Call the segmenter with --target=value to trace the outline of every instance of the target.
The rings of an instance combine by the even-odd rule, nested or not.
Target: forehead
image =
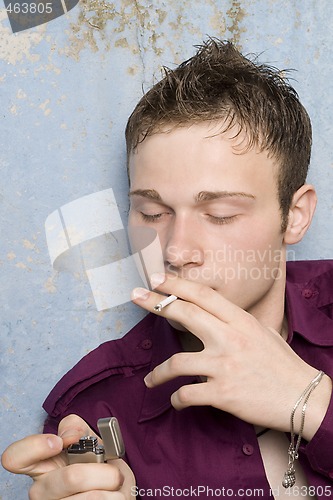
[[[129,171],[131,187],[147,189],[147,187],[154,188],[156,183],[171,186],[172,184],[183,183],[185,188],[189,183],[197,185],[198,192],[203,189],[212,190],[234,189],[232,185],[241,182],[245,185],[258,176],[261,183],[276,184],[275,173],[277,169],[275,162],[266,152],[254,147],[249,148],[248,138],[244,132],[234,128],[223,133],[223,124],[215,122],[208,122],[189,126],[175,127],[166,127],[163,131],[152,134],[139,144],[135,151],[130,154],[129,161]]]

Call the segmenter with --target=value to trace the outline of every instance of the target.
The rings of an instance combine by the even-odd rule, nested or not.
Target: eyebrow
[[[156,190],[152,189],[136,189],[138,190],[131,191],[129,192],[129,196],[140,196],[149,199],[157,201],[162,201],[162,199],[160,195]]]
[[[255,196],[249,193],[241,192],[219,191],[200,191],[194,198],[196,203],[221,199],[230,198],[246,198],[254,200]],[[162,199],[160,195],[156,190],[152,189],[137,189],[139,190],[130,191],[129,196],[139,196],[155,201],[162,202]]]
[[[241,192],[219,191],[201,191],[195,196],[195,200],[197,203],[201,202],[214,200],[228,198],[234,198],[232,197],[255,199],[255,196],[249,193]]]

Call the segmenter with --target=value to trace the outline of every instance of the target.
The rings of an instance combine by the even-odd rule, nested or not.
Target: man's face
[[[242,308],[253,313],[273,292],[279,281],[284,287],[283,274],[284,245],[281,230],[281,216],[277,194],[276,175],[277,168],[272,158],[268,158],[266,153],[252,150],[245,152],[239,147],[241,138],[232,139],[232,133],[220,134],[219,125],[201,124],[188,127],[180,127],[147,137],[130,157],[131,201],[129,219],[129,226],[143,226],[155,229],[158,233],[163,251],[166,271],[190,280],[205,283]]]

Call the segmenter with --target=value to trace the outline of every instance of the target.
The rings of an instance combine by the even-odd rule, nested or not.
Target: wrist
[[[295,463],[299,457],[299,450],[301,442],[304,437],[305,430],[306,412],[308,408],[308,404],[311,396],[325,376],[324,372],[320,370],[300,395],[293,407],[290,418],[290,430],[291,440],[288,451],[288,466],[282,481],[282,485],[286,488],[293,487],[296,481],[296,474]],[[311,419],[312,425],[312,431],[316,432],[327,410],[327,408],[322,416],[322,411],[325,406],[325,399],[321,396],[318,400],[320,403],[320,410],[315,414],[313,414]],[[301,407],[300,420],[298,430],[296,426],[296,414]],[[316,414],[319,420],[315,418]]]
[[[310,397],[307,406],[305,424],[304,422],[303,438],[309,442],[317,432],[326,414],[330,401],[332,393],[332,381],[330,377],[325,374],[324,375],[320,383],[313,392]]]

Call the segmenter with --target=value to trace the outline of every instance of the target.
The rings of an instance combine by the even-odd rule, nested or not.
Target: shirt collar
[[[286,286],[286,310],[288,321],[289,334],[288,335],[288,343],[291,343],[295,334],[298,334],[312,344],[320,346],[333,346],[333,321],[331,316],[332,312],[333,294],[333,269],[331,269],[307,281],[301,283],[297,282],[287,281]]]

